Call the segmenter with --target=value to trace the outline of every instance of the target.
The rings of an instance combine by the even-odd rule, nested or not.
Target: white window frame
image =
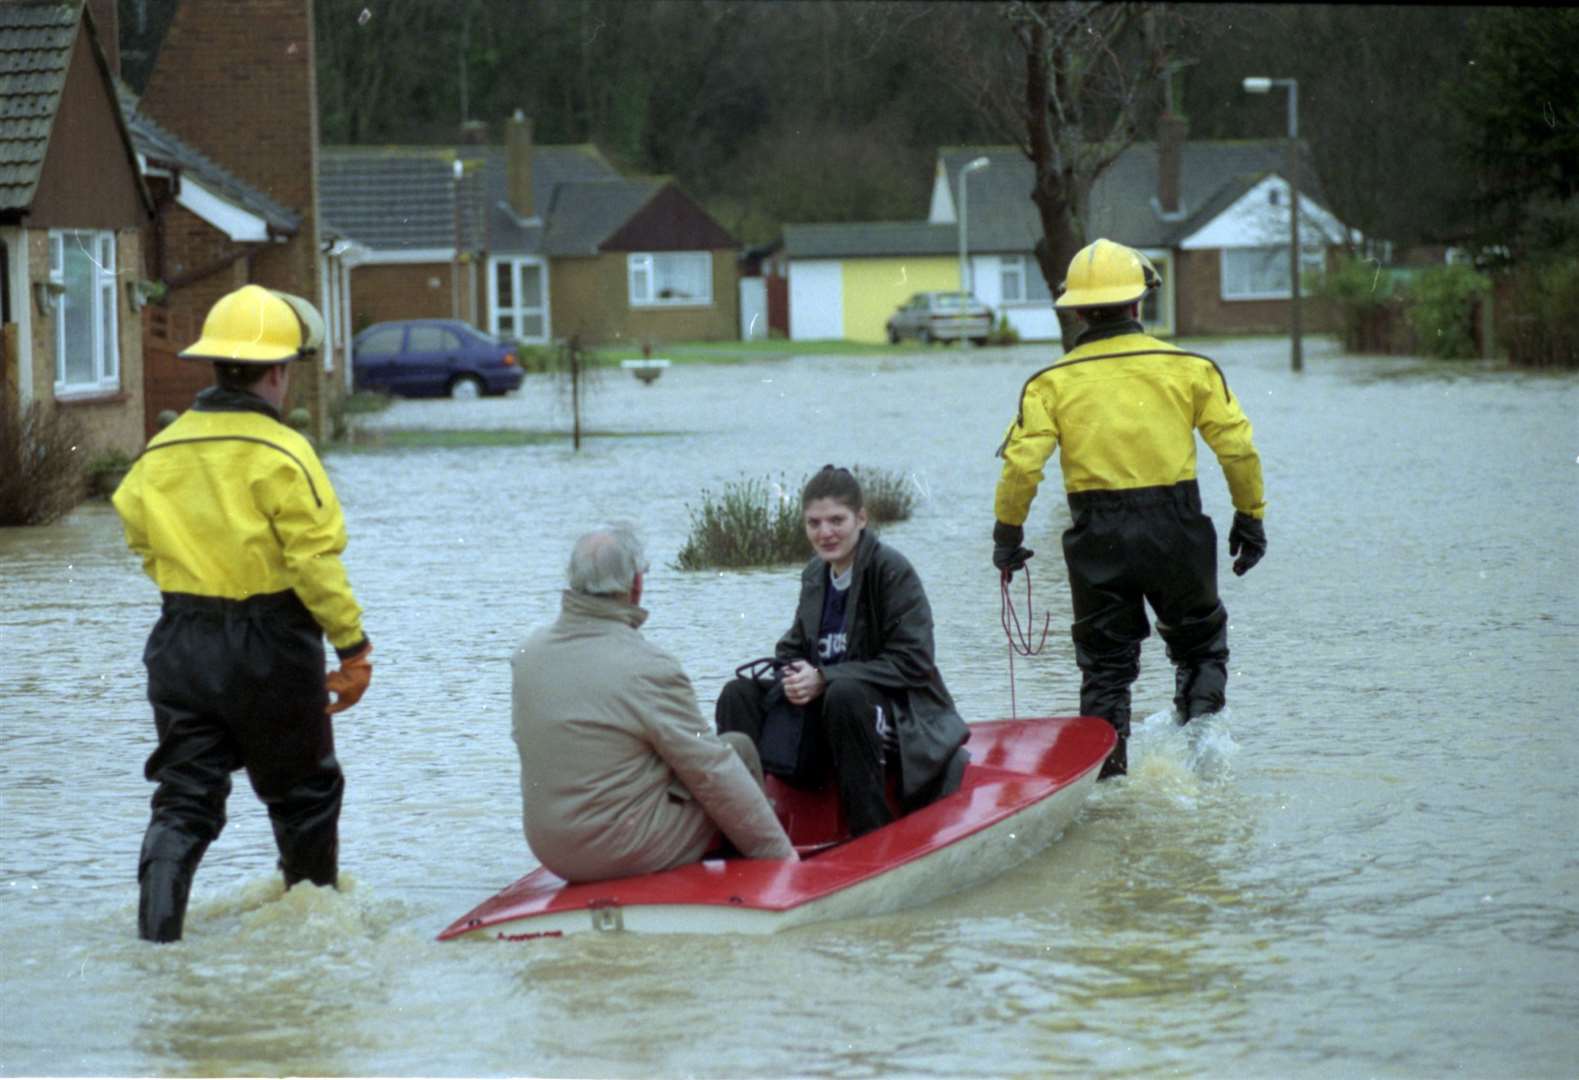
[[[1220,249],[1220,296],[1224,301],[1271,300],[1286,300],[1292,297],[1292,289],[1288,285],[1280,289],[1231,292],[1229,282],[1229,258],[1231,253],[1258,252],[1272,252],[1274,264],[1286,267],[1288,259],[1288,244],[1278,245],[1250,246]],[[1307,249],[1301,252],[1301,272],[1320,271],[1324,266],[1324,256],[1322,252]]]
[[[117,250],[115,232],[106,230],[50,230],[49,235],[49,286],[54,297],[52,312],[55,352],[54,390],[57,397],[101,393],[120,388],[119,308],[117,294]],[[68,243],[87,251],[93,270],[86,302],[90,312],[92,363],[92,377],[71,381],[68,376],[66,326],[62,311],[68,302],[65,262]]]
[[[627,260],[628,297],[631,307],[707,307],[713,304],[713,263],[711,251],[641,252],[629,253]],[[663,275],[666,265],[677,259],[697,260],[704,271],[705,295],[698,297],[661,297]]]
[[[1025,285],[1033,273],[1041,280],[1039,266],[1030,255],[1001,255],[999,263],[1001,302],[1004,306],[1039,306],[1051,305],[1054,299],[1050,289],[1047,297],[1030,297]],[[1012,277],[1016,283],[1012,296],[1009,284]]]
[[[503,335],[501,316],[508,314],[512,317],[515,329],[510,335],[515,339],[531,343],[547,343],[551,337],[551,327],[549,293],[549,270],[547,262],[538,256],[493,257],[490,261],[487,285],[490,332],[496,337]],[[524,269],[535,266],[539,272],[541,303],[537,306],[529,306],[522,303],[522,280]],[[499,299],[498,278],[501,267],[507,267],[511,276],[511,289],[512,305],[503,305]],[[540,317],[542,330],[540,335],[530,336],[520,332],[526,317]]]

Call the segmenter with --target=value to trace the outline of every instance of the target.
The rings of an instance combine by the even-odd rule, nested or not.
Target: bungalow
[[[90,450],[134,453],[141,448],[143,403],[139,281],[142,263],[140,230],[152,213],[152,199],[140,176],[130,137],[115,97],[113,29],[102,40],[94,17],[105,7],[27,1],[0,4],[0,324],[0,424],[15,425],[35,402],[70,410],[81,418]]]
[[[506,144],[445,147],[328,146],[322,150],[320,196],[324,217],[361,248],[347,263],[355,327],[414,316],[463,318],[489,332],[536,344],[576,336],[585,341],[723,339],[738,337],[737,241],[669,178],[623,178],[593,146],[533,146],[531,122],[518,112],[506,125]]]
[[[1092,187],[1086,235],[1114,239],[1143,251],[1157,267],[1164,284],[1146,299],[1141,318],[1151,332],[1166,336],[1279,331],[1289,324],[1287,144],[1281,140],[1183,141],[1182,123],[1164,123],[1162,142],[1136,142],[1119,157]],[[956,147],[939,151],[927,222],[784,226],[784,246],[790,262],[790,337],[881,341],[887,317],[913,292],[961,288],[960,243],[965,242],[968,289],[1006,318],[1023,340],[1058,340],[1060,333],[1051,295],[1032,251],[1041,226],[1030,196],[1033,168],[1017,149],[1002,147]],[[1300,202],[1302,265],[1320,270],[1330,250],[1350,239],[1350,231],[1323,206],[1308,152],[1302,148]],[[1332,316],[1321,304],[1310,304],[1305,325],[1325,329]],[[957,208],[964,203],[968,217],[962,230]],[[962,174],[964,167],[979,158],[987,163]],[[970,188],[960,198],[961,175]]]

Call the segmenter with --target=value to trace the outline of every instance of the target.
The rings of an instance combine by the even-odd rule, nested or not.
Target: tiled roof
[[[503,146],[325,146],[320,152],[319,200],[322,218],[360,244],[381,251],[455,247],[457,224],[454,161],[466,163],[465,179],[460,186],[460,226],[463,249],[486,248],[494,253],[535,254],[542,252],[543,228],[522,222],[507,206],[508,174]],[[533,152],[533,207],[548,207],[561,183],[618,175],[592,146],[537,146]]]
[[[78,20],[78,10],[73,4],[53,2],[10,2],[0,4],[0,211],[23,209],[31,206],[64,82]]]
[[[218,195],[260,217],[275,231],[294,235],[300,228],[301,216],[240,179],[138,110],[137,98],[123,85],[120,89],[120,99],[135,149],[154,165],[162,164],[178,168]]]
[[[958,234],[956,225],[919,222],[868,222],[829,224],[785,224],[782,231],[785,251],[792,258],[823,258],[942,255],[957,254]],[[981,250],[975,242],[972,232],[971,249]],[[976,219],[975,209],[971,207],[972,221]]]
[[[549,212],[547,233],[543,242],[543,252],[551,256],[589,256],[597,254],[600,244],[632,218],[668,181],[659,178],[578,180],[557,186]]]
[[[1286,172],[1287,142],[1280,139],[1262,140],[1201,140],[1184,142],[1180,158],[1181,219],[1169,220],[1159,215],[1153,203],[1158,190],[1158,159],[1156,142],[1137,142],[1123,152],[1094,184],[1088,209],[1087,234],[1143,248],[1167,248],[1210,219],[1202,213],[1218,213],[1234,200],[1224,190],[1234,188],[1242,195],[1245,177]],[[939,152],[957,208],[959,168],[976,156],[987,156],[991,166],[971,174],[967,209],[969,246],[973,252],[1022,252],[1030,250],[1042,231],[1036,209],[1030,198],[1034,177],[1031,164],[1018,149],[999,146],[950,148]],[[1304,196],[1322,201],[1308,146],[1301,145],[1301,189]]]

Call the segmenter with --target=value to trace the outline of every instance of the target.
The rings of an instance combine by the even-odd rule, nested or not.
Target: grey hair
[[[637,574],[646,572],[648,565],[643,545],[633,526],[622,522],[598,528],[581,536],[574,545],[567,570],[568,585],[572,591],[588,595],[621,596],[631,592]]]

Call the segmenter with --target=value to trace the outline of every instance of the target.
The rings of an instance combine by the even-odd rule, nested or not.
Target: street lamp
[[[1299,249],[1298,129],[1297,80],[1262,77],[1248,77],[1243,80],[1243,88],[1247,93],[1268,94],[1274,86],[1286,87],[1288,91],[1288,173],[1290,212],[1290,262],[1291,296],[1290,310],[1291,364],[1294,371],[1302,371],[1300,258]]]
[[[966,314],[966,303],[968,270],[967,253],[967,234],[968,188],[967,179],[969,174],[987,168],[991,161],[985,156],[978,156],[961,167],[959,174],[960,206],[958,221],[960,290],[961,302],[958,317],[963,320]]]

